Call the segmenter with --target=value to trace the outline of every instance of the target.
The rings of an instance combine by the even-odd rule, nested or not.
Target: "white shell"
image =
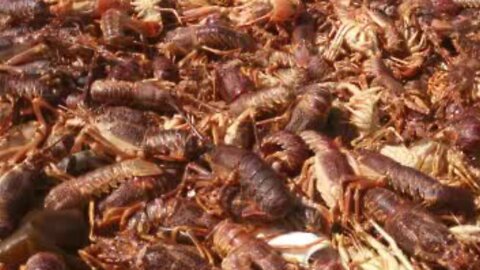
[[[329,240],[325,237],[320,236],[312,233],[302,232],[292,232],[284,234],[275,237],[269,240],[267,243],[276,249],[281,252],[282,256],[288,261],[301,264],[303,266],[307,266],[310,256],[315,253],[315,252],[331,245]]]

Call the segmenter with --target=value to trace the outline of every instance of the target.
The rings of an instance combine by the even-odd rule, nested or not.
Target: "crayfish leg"
[[[106,209],[101,219],[96,222],[96,227],[101,229],[109,227],[114,224],[119,224],[120,229],[125,229],[126,226],[130,217],[139,210],[144,208],[145,204],[144,202],[139,202],[132,205],[120,207],[115,207]]]
[[[196,185],[199,182],[206,182],[210,183],[210,181],[214,178],[212,173],[203,167],[196,163],[191,162],[186,165],[182,178],[181,182],[171,191],[163,195],[164,198],[176,197],[180,197],[180,196],[189,182],[193,179],[196,181]],[[196,171],[197,175],[193,176],[192,177],[191,173]]]
[[[23,74],[23,71],[19,68],[12,65],[4,64],[0,64],[0,71],[7,72],[12,74],[21,75]]]
[[[31,61],[34,59],[41,57],[47,53],[49,48],[48,46],[43,43],[41,43],[23,52],[12,57],[6,61],[5,62],[6,65],[10,65],[14,66],[22,63]]]
[[[264,21],[270,19],[273,13],[274,12],[270,12],[262,16],[249,21],[238,26],[241,27],[247,27],[256,24],[256,23]]]
[[[241,49],[225,50],[220,50],[216,49],[206,46],[205,46],[200,47],[204,50],[220,56],[230,56],[235,54],[241,51]]]
[[[169,12],[174,15],[176,19],[179,24],[183,24],[182,21],[182,20],[179,14],[176,9],[170,8],[157,8],[158,11]]]
[[[284,122],[288,121],[290,118],[291,113],[287,110],[286,112],[279,116],[278,116],[260,121],[258,121],[256,125],[258,126],[262,126],[270,124],[281,124]]]
[[[197,249],[203,258],[208,260],[211,265],[215,263],[212,255],[208,249],[200,242],[194,234],[193,231],[196,228],[192,228],[180,226],[181,227],[176,227],[173,234],[174,235],[178,234],[178,230],[184,230],[186,235],[190,239]],[[176,233],[175,231],[176,229],[177,231]]]
[[[42,112],[42,108],[48,109],[50,111],[56,115],[58,115],[58,111],[42,98],[35,98],[31,101],[32,105],[33,112],[37,120],[40,124],[40,129],[45,137],[47,136],[48,129],[48,125],[44,117]]]
[[[45,173],[46,175],[62,182],[69,181],[75,178],[75,177],[65,172],[60,169],[54,164],[49,164],[45,169]]]
[[[46,135],[41,132],[36,131],[33,140],[29,143],[23,146],[19,147],[16,151],[15,155],[11,158],[11,160],[14,164],[17,163],[23,159],[24,159],[28,152],[29,152],[33,150],[44,140],[45,136]]]
[[[311,157],[304,162],[301,172],[296,183],[309,199],[313,199],[315,194],[315,178],[313,177],[311,172],[315,162],[315,157]]]
[[[198,53],[198,51],[196,50],[192,50],[191,52],[186,55],[183,59],[178,62],[178,67],[181,68],[188,62],[195,57]]]
[[[367,179],[362,179],[356,178],[351,180],[347,180],[345,184],[346,184],[344,196],[343,201],[343,209],[342,224],[346,225],[348,218],[351,213],[351,205],[353,202],[355,219],[358,221],[360,218],[360,212],[361,192],[367,189],[377,187],[381,187],[385,186],[383,181],[374,181]]]

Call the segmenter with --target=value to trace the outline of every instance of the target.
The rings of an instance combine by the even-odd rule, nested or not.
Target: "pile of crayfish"
[[[0,0],[0,269],[49,270],[83,269],[256,270],[437,270],[480,270],[480,51],[480,0]]]

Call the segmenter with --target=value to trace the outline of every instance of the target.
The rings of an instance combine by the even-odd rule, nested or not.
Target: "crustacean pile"
[[[480,0],[11,0],[0,0],[0,268],[34,270],[88,269],[313,270],[379,269],[386,270],[480,270]]]

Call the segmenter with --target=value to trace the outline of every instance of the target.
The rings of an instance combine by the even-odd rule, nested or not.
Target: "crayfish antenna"
[[[191,120],[186,114],[183,109],[180,108],[175,100],[171,97],[170,97],[168,102],[171,107],[185,120],[187,124],[191,129],[194,135],[199,138],[202,142],[206,142],[208,141],[204,135],[200,133],[200,132],[192,122]]]

